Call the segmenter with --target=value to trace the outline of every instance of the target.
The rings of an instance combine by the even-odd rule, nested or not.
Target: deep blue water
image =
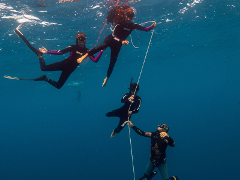
[[[57,80],[61,72],[42,72],[39,67],[38,59],[28,48],[12,31],[21,23],[26,22],[21,30],[28,40],[36,47],[45,47],[49,50],[63,49],[68,46],[75,43],[74,35],[79,31],[85,32],[87,36],[87,48],[93,48],[103,26],[110,2],[104,1],[85,1],[62,3],[55,1],[26,1],[0,0],[1,27],[0,58],[0,84],[0,180],[43,180],[107,179],[112,180],[133,179],[129,140],[127,127],[113,138],[109,138],[111,133],[118,123],[118,118],[106,118],[105,113],[121,106],[120,100],[127,91],[132,76],[137,82],[151,34],[138,31],[140,38],[140,49],[134,49],[132,45],[124,46],[121,51],[112,75],[105,88],[101,87],[104,78],[108,67],[110,51],[107,49],[97,64],[90,61],[82,63],[70,77],[62,89],[57,90],[45,82],[17,81],[3,78],[4,74],[24,78],[34,78],[45,74],[50,78]],[[139,23],[156,20],[157,24],[141,78],[139,95],[142,99],[142,103],[139,113],[132,116],[132,122],[141,129],[147,131],[155,131],[158,123],[165,123],[169,125],[169,134],[175,141],[176,147],[167,149],[168,167],[170,176],[176,175],[182,180],[238,179],[239,164],[240,91],[240,56],[239,51],[240,43],[240,2],[236,0],[220,0],[216,1],[206,0],[143,0],[128,3],[138,11],[133,22]],[[131,131],[136,179],[142,176],[149,159],[150,149],[150,139],[142,137]],[[44,58],[48,64],[62,60],[69,55],[57,56],[45,54]],[[134,44],[138,45],[136,33],[132,33]],[[46,4],[46,7],[36,7],[38,4]],[[154,179],[160,179],[159,173]],[[107,31],[105,27],[101,36]]]

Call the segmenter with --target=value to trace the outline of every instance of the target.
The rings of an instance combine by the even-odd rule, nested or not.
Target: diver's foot
[[[150,176],[152,179],[157,173],[157,171],[153,171]]]
[[[83,62],[82,61],[88,56],[88,53],[87,53],[81,57],[77,59],[77,61],[79,64]]]
[[[103,85],[102,83],[102,87],[105,87],[108,80],[108,78],[107,76],[104,80]]]
[[[115,136],[115,132],[114,129],[111,135],[111,139],[112,138]]]
[[[169,180],[179,180],[177,176],[172,176],[174,177],[170,177]]]
[[[47,79],[46,75],[43,75],[39,77],[34,79],[34,81],[46,81]]]

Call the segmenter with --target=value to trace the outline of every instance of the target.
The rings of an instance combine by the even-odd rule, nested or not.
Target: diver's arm
[[[135,107],[132,112],[132,114],[138,113],[139,109],[141,105],[141,98],[137,96],[139,98],[135,101],[138,101],[135,103],[137,103]]]
[[[128,101],[128,98],[131,96],[127,93],[122,97],[121,102],[122,103],[124,103]]]
[[[167,133],[167,132],[162,131],[161,133],[160,131],[160,138],[164,140],[164,142],[170,146],[174,147],[175,146],[175,142],[173,140]]]
[[[167,140],[168,140],[168,145],[172,147],[176,146],[175,145],[175,143],[173,139],[169,136]]]
[[[145,137],[151,137],[152,135],[152,133],[150,132],[145,132],[141,130],[135,126],[133,125],[131,121],[127,121],[128,126],[132,127],[133,130],[138,134]]]
[[[141,130],[135,126],[133,126],[132,129],[138,134],[145,137],[151,137],[152,133],[150,132],[145,132]]]
[[[155,22],[150,26],[146,27],[140,26],[142,25],[135,24],[135,29],[147,32],[151,30],[156,27],[156,22]]]
[[[103,52],[103,51],[102,49],[96,57],[92,56],[94,55],[88,57],[94,62],[97,63],[99,60]]]
[[[72,50],[72,46],[68,46],[68,47],[62,50],[54,51],[47,51],[48,54],[60,55],[70,52]]]

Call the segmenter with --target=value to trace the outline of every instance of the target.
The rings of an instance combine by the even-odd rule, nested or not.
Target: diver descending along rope
[[[148,47],[146,53],[143,63],[140,73],[137,83],[136,87],[135,88],[134,95],[136,94],[137,88],[138,85],[140,80],[141,76],[145,63],[148,53],[150,46],[154,31],[154,29],[153,29],[150,39]],[[128,125],[129,134],[129,138],[131,151],[132,163],[133,170],[134,180],[135,180],[135,173],[134,164],[133,157],[132,144],[131,139],[130,128]],[[127,122],[126,120],[122,125],[123,126],[125,126]],[[129,106],[128,113],[130,109],[132,104]],[[128,116],[128,120],[129,122],[129,117],[131,116]],[[156,23],[155,20],[154,22]]]

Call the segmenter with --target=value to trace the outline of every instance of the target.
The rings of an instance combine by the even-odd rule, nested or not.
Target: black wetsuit
[[[117,127],[114,131],[116,133],[120,133],[120,132],[124,127],[126,124],[123,123],[128,120],[128,113],[129,107],[131,104],[130,112],[131,110],[133,115],[134,114],[138,112],[141,104],[141,98],[139,96],[135,95],[133,100],[131,101],[128,100],[128,98],[132,95],[128,93],[126,93],[121,100],[122,104],[123,102],[124,104],[121,108],[111,111],[106,114],[107,117],[119,117],[120,119],[119,123]],[[129,119],[129,121],[131,117],[130,115]]]
[[[132,129],[138,134],[145,137],[150,137],[151,139],[151,152],[150,159],[154,165],[155,166],[157,167],[160,164],[166,162],[166,149],[168,145],[173,147],[175,144],[173,140],[170,136],[163,139],[161,138],[159,133],[157,132],[145,132],[141,130],[135,126],[133,126]],[[166,141],[165,139],[167,139],[167,143]]]
[[[63,86],[66,81],[73,71],[77,68],[79,64],[77,61],[77,59],[81,57],[85,54],[89,52],[89,49],[85,47],[84,48],[80,47],[77,45],[71,45],[64,49],[59,51],[49,51],[46,53],[50,54],[61,55],[70,52],[70,56],[66,59],[62,61],[47,65],[45,63],[42,57],[40,58],[39,59],[41,71],[62,71],[61,75],[58,81],[59,82],[56,82],[50,79],[46,81],[55,87],[59,89]],[[90,56],[90,60],[91,59],[95,62],[96,60],[97,62],[100,57],[102,53],[101,50],[99,54],[96,58],[94,56]]]
[[[70,46],[69,46],[65,49],[58,51],[48,51],[48,54],[64,54],[68,52],[70,52],[70,56],[66,59],[62,61],[47,65],[46,65],[44,60],[41,56],[39,59],[40,67],[42,71],[62,71],[62,72],[59,78],[58,82],[57,82],[53,80],[49,79],[46,81],[58,89],[60,89],[64,84],[73,71],[77,68],[79,64],[76,60],[89,51],[86,47],[82,48],[81,48],[76,45],[72,45]]]
[[[111,57],[109,67],[107,73],[107,77],[110,77],[112,72],[122,45],[122,41],[126,39],[131,33],[134,29],[140,30],[143,31],[149,31],[153,28],[151,26],[147,27],[144,27],[137,24],[133,23],[132,22],[128,23],[124,21],[117,24],[115,26],[112,34],[108,35],[105,39],[103,43],[98,46],[94,48],[89,51],[88,55],[92,55],[96,53],[109,47],[111,48]]]
[[[16,29],[15,32],[27,45],[39,58],[40,67],[42,71],[62,71],[62,72],[59,78],[58,82],[57,82],[46,77],[45,75],[35,79],[35,81],[43,81],[43,80],[49,83],[58,89],[60,89],[64,84],[73,71],[77,68],[79,64],[77,61],[78,58],[89,52],[89,49],[85,47],[81,47],[77,45],[72,45],[62,50],[56,51],[49,51],[46,53],[50,54],[61,55],[69,52],[70,56],[66,59],[62,61],[47,65],[42,57],[42,53],[38,50],[33,47],[23,35],[20,31]],[[102,53],[100,50],[100,52],[96,58],[93,56],[89,56],[92,61],[97,62],[100,58]]]

